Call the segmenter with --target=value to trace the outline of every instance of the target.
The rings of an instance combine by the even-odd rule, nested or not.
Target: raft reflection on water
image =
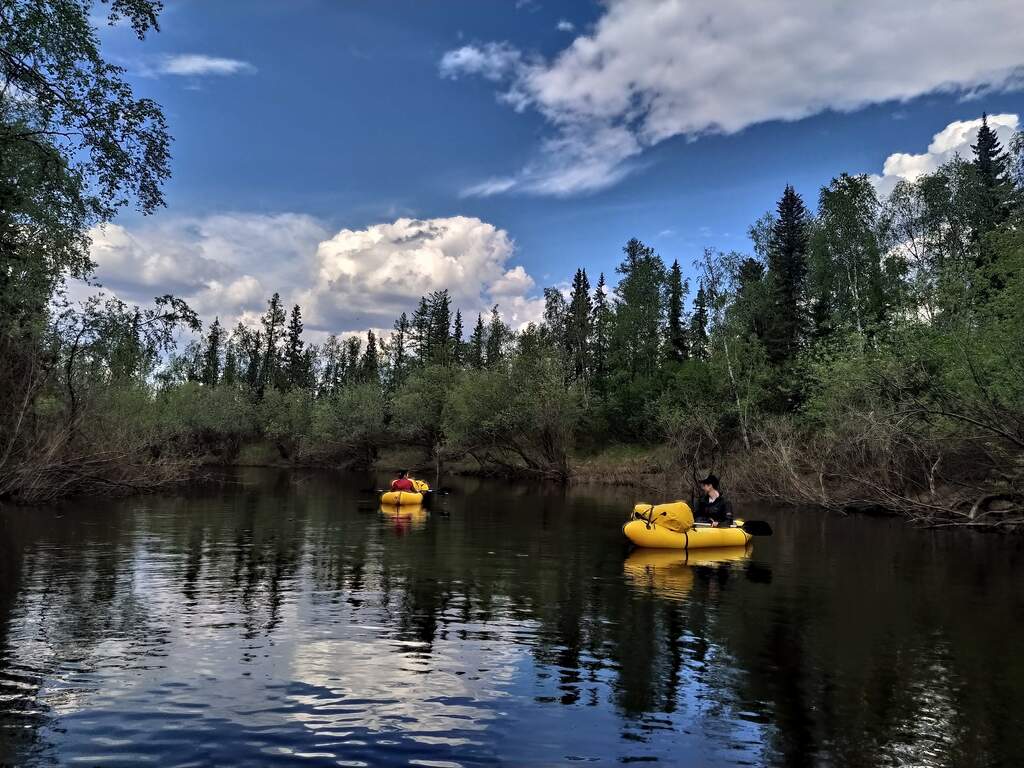
[[[637,548],[627,557],[623,565],[624,575],[634,587],[645,593],[652,593],[660,597],[677,600],[685,598],[692,588],[695,576],[695,568],[701,566],[723,566],[728,569],[730,563],[749,560],[752,553],[752,545],[741,547],[706,548],[697,550],[653,549]]]
[[[381,504],[380,511],[383,517],[390,520],[394,523],[396,530],[420,529],[424,527],[428,518],[428,512],[420,505],[401,505]]]

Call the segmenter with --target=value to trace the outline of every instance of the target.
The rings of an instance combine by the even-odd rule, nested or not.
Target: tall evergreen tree
[[[765,339],[769,358],[778,363],[790,360],[797,352],[803,334],[808,324],[804,296],[804,287],[808,264],[809,215],[801,197],[790,184],[786,186],[777,207],[777,217],[772,228],[768,251],[768,270],[772,285],[772,315]]]
[[[211,325],[206,340],[203,356],[203,368],[201,376],[202,383],[207,386],[214,387],[219,383],[221,375],[221,361],[223,350],[225,333],[217,317]]]
[[[585,270],[579,268],[574,275],[569,301],[565,326],[566,336],[566,345],[571,375],[575,381],[584,381],[589,375],[591,338],[593,330],[593,306],[590,294],[590,283]]]
[[[452,351],[451,334],[452,315],[450,294],[446,288],[431,295],[431,346],[434,351],[434,361],[443,364],[450,364]]]
[[[1011,173],[1011,158],[1003,148],[995,131],[988,125],[987,114],[983,114],[976,144],[972,145],[974,157],[972,163],[976,177],[975,210],[972,219],[973,238],[976,244],[976,266],[979,271],[987,268],[994,262],[994,250],[988,239],[989,234],[995,231],[1009,219],[1015,202],[1016,190]],[[993,292],[1002,288],[1002,280],[997,275],[979,276],[977,298],[982,302]]]
[[[391,376],[395,385],[403,381],[408,365],[408,348],[410,329],[410,325],[407,315],[404,311],[395,322],[390,346],[391,362]]]
[[[708,300],[703,281],[698,284],[698,289],[694,302],[694,306],[690,321],[689,339],[690,343],[690,353],[693,358],[699,360],[707,360],[709,355],[708,314]]]
[[[668,316],[666,346],[669,358],[678,362],[686,360],[690,355],[688,333],[684,311],[684,305],[688,287],[687,282],[683,280],[678,260],[674,260],[669,272],[668,283],[668,295],[667,308]]]
[[[451,299],[448,289],[443,289],[422,297],[418,306],[414,312],[411,323],[411,337],[412,345],[419,360],[425,363],[434,363],[445,364],[450,362],[451,346]]]
[[[604,274],[601,271],[593,296],[592,307],[592,328],[591,357],[595,389],[601,394],[606,394],[609,371],[610,343],[612,320],[612,316]]]
[[[665,312],[665,296],[666,272],[663,262],[653,249],[634,238],[623,247],[624,259],[617,268],[621,278],[615,290],[617,300],[611,348],[612,364],[627,373],[632,378],[653,376],[659,368],[661,356],[661,342]]]
[[[362,342],[360,338],[356,336],[350,336],[345,341],[341,372],[343,381],[346,385],[359,382],[362,378]]]
[[[458,367],[462,365],[464,361],[464,331],[461,310],[457,309],[455,314],[452,331],[452,341],[451,339],[452,350],[451,359],[454,366]]]
[[[430,345],[431,310],[429,305],[427,296],[422,296],[412,315],[410,325],[410,345],[412,350],[420,360],[427,360],[432,352]]]
[[[257,387],[257,391],[261,396],[266,387],[279,387],[283,384],[280,345],[284,335],[286,315],[279,295],[276,291],[268,302],[268,307],[261,320],[263,331],[264,348],[262,358],[262,366]]]
[[[497,366],[504,358],[505,346],[511,335],[510,329],[503,321],[500,315],[498,305],[494,305],[491,312],[491,318],[487,330],[485,365],[490,368]]]
[[[360,379],[368,382],[375,383],[379,383],[380,362],[376,336],[372,330],[369,330],[367,334],[367,344],[360,365]]]
[[[305,345],[302,339],[303,326],[300,307],[297,303],[293,307],[288,325],[284,351],[284,359],[283,380],[288,388],[306,388],[309,384],[308,380],[307,359],[305,352]]]
[[[478,314],[478,318],[472,334],[469,341],[468,358],[467,362],[472,369],[479,370],[483,368],[485,363],[486,333],[484,322],[482,318],[482,314]]]

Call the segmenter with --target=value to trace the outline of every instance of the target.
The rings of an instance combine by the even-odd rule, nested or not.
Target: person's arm
[[[722,522],[726,525],[731,527],[734,523],[733,508],[731,503],[728,498],[723,497],[722,510]]]

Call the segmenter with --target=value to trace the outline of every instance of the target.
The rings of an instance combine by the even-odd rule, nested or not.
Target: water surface
[[[699,555],[631,552],[619,528],[634,499],[623,490],[545,488],[466,481],[429,513],[385,515],[364,491],[374,479],[352,475],[247,470],[230,483],[177,496],[79,502],[54,509],[6,509],[0,520],[0,765],[412,765],[433,766],[611,764],[835,766],[1017,766],[1024,707],[1024,551],[1018,539],[908,530],[895,521],[781,510],[744,510],[748,517],[771,518],[777,534],[745,550]]]

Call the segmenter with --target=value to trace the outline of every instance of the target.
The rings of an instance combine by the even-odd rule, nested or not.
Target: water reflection
[[[33,765],[124,762],[268,764],[304,762],[381,765],[428,761],[465,765],[661,760],[670,764],[874,765],[1013,765],[1024,697],[1024,666],[1017,651],[1024,637],[1021,545],[1017,541],[904,531],[890,522],[777,512],[775,537],[739,551],[629,552],[619,532],[628,494],[488,485],[471,480],[436,511],[380,509],[358,493],[374,479],[253,471],[230,484],[174,499],[146,499],[32,513],[6,511],[0,548],[0,762]]]
[[[695,572],[698,568],[709,569],[718,576],[719,581],[727,580],[732,567],[731,563],[749,560],[752,553],[752,546],[742,547],[710,548],[685,551],[681,550],[635,549],[625,560],[623,568],[625,576],[640,592],[654,594],[665,599],[682,600],[690,593],[696,577]]]

